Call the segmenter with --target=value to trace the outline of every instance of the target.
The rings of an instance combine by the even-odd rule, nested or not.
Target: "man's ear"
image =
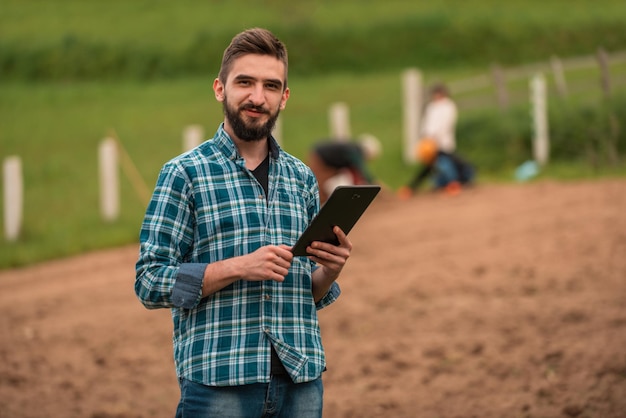
[[[215,95],[215,97],[217,101],[222,102],[224,101],[224,86],[218,78],[214,79],[213,88]]]
[[[286,103],[290,95],[290,91],[289,88],[286,88],[284,92],[281,100],[280,107],[281,110],[285,109]]]

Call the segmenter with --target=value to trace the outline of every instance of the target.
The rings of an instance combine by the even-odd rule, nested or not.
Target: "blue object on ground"
[[[526,181],[536,176],[539,172],[539,167],[537,163],[533,160],[528,160],[522,164],[516,169],[515,173],[515,177],[517,181],[522,182]]]

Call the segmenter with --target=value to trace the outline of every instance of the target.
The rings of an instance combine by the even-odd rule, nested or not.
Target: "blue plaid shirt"
[[[339,296],[340,290],[336,282],[318,304],[313,301],[311,275],[315,265],[305,257],[295,257],[284,282],[239,280],[206,298],[201,298],[203,274],[206,264],[250,253],[265,245],[293,244],[319,209],[318,189],[314,176],[307,166],[278,147],[274,139],[270,138],[270,156],[268,196],[250,171],[226,132],[221,125],[214,138],[166,163],[161,169],[153,195],[147,209],[140,235],[140,254],[136,266],[135,293],[148,309],[171,308],[174,328],[173,337],[175,363],[178,376],[200,383],[213,386],[231,386],[270,381],[270,343],[274,346],[283,364],[295,383],[306,382],[319,378],[326,365],[317,315],[317,310],[333,302]]]

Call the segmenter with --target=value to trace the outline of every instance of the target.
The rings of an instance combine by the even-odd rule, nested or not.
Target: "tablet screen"
[[[338,241],[332,230],[334,226],[339,226],[347,235],[370,204],[374,199],[380,190],[380,186],[376,185],[359,185],[355,186],[338,186],[334,191],[293,247],[291,252],[296,256],[307,256],[306,248],[312,241],[322,241],[332,243],[338,246]]]

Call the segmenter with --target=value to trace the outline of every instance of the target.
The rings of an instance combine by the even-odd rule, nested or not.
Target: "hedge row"
[[[562,56],[586,55],[601,46],[608,51],[626,49],[626,25],[619,23],[586,24],[575,27],[512,27],[486,22],[463,26],[451,23],[444,18],[431,17],[427,19],[410,18],[404,21],[374,25],[364,29],[343,28],[338,30],[321,31],[311,26],[286,27],[273,30],[287,43],[290,55],[290,72],[303,75],[338,71],[363,73],[418,66],[424,69],[474,66],[494,62],[509,65],[544,59],[555,54]],[[140,79],[167,78],[216,73],[223,49],[233,35],[199,32],[189,43],[176,50],[166,49],[147,44],[111,44],[80,38],[69,33],[58,41],[35,45],[0,40],[0,73],[3,79],[53,80],[131,78]]]
[[[600,103],[592,103],[572,105],[565,103],[554,103],[549,107],[550,160],[555,162],[582,161],[594,167],[605,166],[615,166],[626,163],[626,95],[622,94]],[[532,142],[528,139],[533,137],[532,129],[529,122],[529,112],[527,108],[516,108],[494,117],[493,113],[486,113],[459,120],[458,132],[460,152],[484,170],[494,172],[513,167],[532,157]]]

